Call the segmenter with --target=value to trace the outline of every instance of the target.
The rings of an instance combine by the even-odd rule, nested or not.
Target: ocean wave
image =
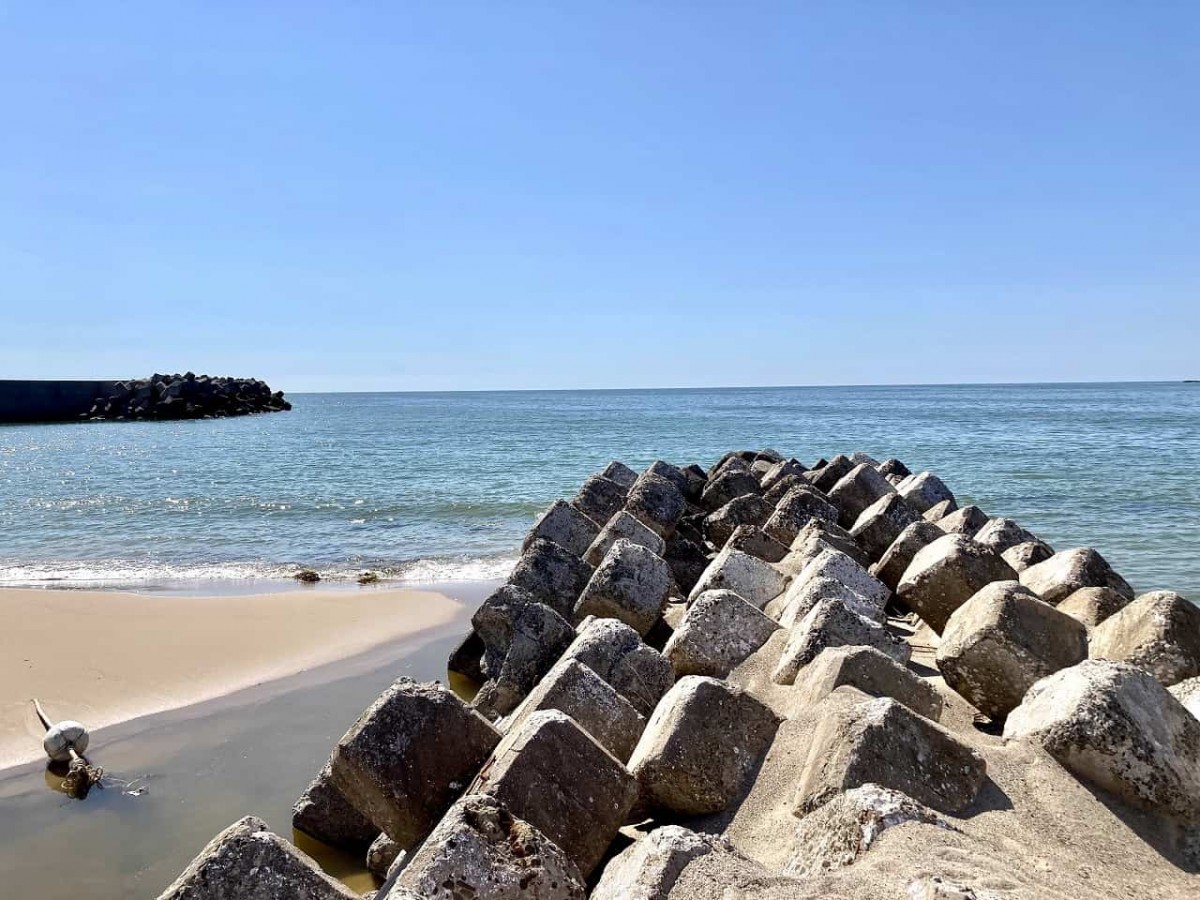
[[[65,560],[0,563],[0,587],[43,587],[155,589],[174,585],[210,582],[275,582],[291,580],[302,568],[317,571],[324,582],[353,583],[366,571],[376,574],[381,582],[406,585],[495,580],[507,578],[518,558],[508,554],[481,557],[458,556],[401,561],[355,560],[329,564],[306,564],[252,561],[235,561],[191,564],[127,559],[93,560]]]

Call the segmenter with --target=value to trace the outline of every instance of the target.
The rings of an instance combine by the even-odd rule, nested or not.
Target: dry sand
[[[307,589],[248,596],[181,597],[112,592],[0,589],[0,769],[40,758],[42,729],[30,701],[36,696],[52,719],[77,719],[94,730],[122,721],[203,701],[341,659],[451,621],[462,608],[457,601],[436,592],[371,588],[362,590]]]

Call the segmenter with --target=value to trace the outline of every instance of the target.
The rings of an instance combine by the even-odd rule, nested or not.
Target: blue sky
[[[1153,379],[1200,377],[1200,5],[1194,2],[460,3],[0,3],[0,377],[123,376],[182,369],[264,377],[285,390],[385,390]]]

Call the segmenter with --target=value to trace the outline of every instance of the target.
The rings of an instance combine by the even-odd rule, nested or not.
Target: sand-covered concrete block
[[[988,517],[978,506],[968,505],[937,519],[935,523],[939,529],[948,534],[962,534],[971,538],[988,523]]]
[[[847,529],[851,528],[863,512],[881,498],[897,491],[870,463],[859,463],[838,481],[828,492],[828,500],[839,509],[838,524]]]
[[[440,900],[583,900],[587,892],[579,869],[557,845],[535,826],[513,815],[502,801],[486,794],[469,794],[454,804],[394,881],[400,889],[412,891],[415,896]]]
[[[677,524],[686,511],[687,502],[681,490],[673,481],[651,471],[642,474],[629,492],[625,507],[627,511],[665,539],[669,539],[674,532]]]
[[[1027,690],[1040,679],[1060,670],[1077,664],[1088,656],[1087,629],[1080,623],[1041,600],[1033,592],[1014,581],[992,583],[984,587],[950,616],[937,651],[937,665],[948,685],[991,719],[1001,719],[1020,704]]]
[[[1200,608],[1172,591],[1153,591],[1140,596],[1096,627],[1091,634],[1089,654],[1092,658],[1126,662],[1148,671],[1166,686],[1200,675]]]
[[[519,729],[530,715],[542,710],[553,709],[568,715],[618,760],[626,761],[644,730],[645,718],[610,685],[588,667],[574,659],[564,659],[555,665],[503,725],[506,732]]]
[[[553,609],[565,618],[569,618],[576,601],[593,572],[593,568],[575,554],[544,538],[535,538],[525,549],[509,577],[508,584],[527,592],[536,600]]]
[[[907,664],[912,652],[909,645],[895,637],[884,627],[851,611],[839,600],[827,599],[821,601],[792,629],[777,666],[772,674],[773,683],[786,685],[794,683],[800,670],[812,662],[825,649],[843,646],[862,646],[873,647],[901,664]]]
[[[1057,604],[1079,589],[1086,587],[1108,587],[1132,600],[1134,596],[1133,590],[1125,579],[1116,573],[1100,553],[1091,548],[1074,548],[1056,553],[1048,559],[1026,569],[1020,573],[1020,581],[1049,603]]]
[[[884,697],[848,705],[832,703],[816,723],[807,758],[796,792],[794,807],[799,816],[811,813],[843,792],[871,783],[900,792],[933,809],[952,814],[963,811],[975,801],[986,779],[986,764],[981,756],[946,730],[890,698]]]
[[[918,551],[944,535],[937,526],[922,519],[911,523],[902,530],[884,552],[877,562],[869,568],[869,572],[895,592],[902,577]]]
[[[817,519],[836,524],[839,514],[839,509],[828,501],[826,497],[810,485],[805,484],[791,488],[777,503],[762,527],[766,533],[783,544],[790,546],[802,529],[813,519]]]
[[[920,616],[935,632],[941,633],[951,614],[977,592],[991,582],[1017,580],[1017,573],[995,553],[963,535],[949,534],[939,538],[917,552],[896,589],[897,599]]]
[[[942,696],[926,681],[888,655],[872,647],[860,646],[842,646],[823,650],[806,669],[802,683],[797,684],[800,706],[814,706],[842,686],[849,686],[875,697],[890,697],[930,720],[937,721],[941,716],[944,706]]]
[[[1105,587],[1079,588],[1058,604],[1057,609],[1075,619],[1091,629],[1126,607],[1131,601],[1126,597],[1113,589]]]
[[[692,675],[705,675],[722,678],[765,643],[779,626],[776,622],[732,591],[716,590],[703,593],[689,606],[683,618],[664,648],[663,655],[671,664],[677,676]]]
[[[678,682],[659,703],[630,760],[629,767],[640,785],[643,800],[654,808],[684,815],[699,815],[720,812],[729,807],[769,747],[779,721],[773,712],[754,697],[718,679],[689,675]]]
[[[733,591],[760,609],[769,601],[781,593],[787,582],[785,576],[768,563],[742,552],[726,548],[716,556],[689,594],[689,603],[706,591],[725,589]]]
[[[617,482],[602,475],[593,475],[586,479],[577,494],[570,502],[585,515],[601,527],[624,506],[629,490]]]
[[[314,860],[268,829],[266,822],[249,815],[218,834],[160,896],[159,900],[331,900],[357,900],[358,895],[323,873]]]
[[[1078,778],[1111,792],[1137,806],[1193,823],[1200,822],[1200,723],[1152,675],[1129,664],[1100,660],[1088,660],[1040,680],[1028,691],[1021,705],[1008,716],[1004,731],[1005,739],[1026,739],[1038,743]]]
[[[792,855],[783,869],[784,875],[806,878],[828,875],[854,863],[866,853],[885,831],[912,822],[917,822],[954,830],[948,821],[931,809],[899,791],[869,783],[837,795],[800,820],[794,836]]]
[[[471,793],[485,793],[498,799],[512,815],[529,823],[561,848],[585,879],[599,863],[638,796],[637,783],[624,766],[569,717],[556,710],[541,710],[529,716],[521,725],[506,735],[469,789]]]
[[[670,566],[651,550],[620,537],[614,543],[581,593],[574,609],[574,618],[578,620],[590,615],[620,619],[642,635],[647,634],[662,614],[673,582]]]
[[[942,501],[955,499],[953,494],[943,481],[931,472],[924,471],[905,478],[896,489],[898,493],[914,507],[918,512],[924,513]]]
[[[624,539],[646,548],[658,556],[663,556],[666,546],[661,536],[628,512],[622,510],[612,517],[583,553],[583,558],[589,565],[599,566],[617,539]]]
[[[560,661],[573,659],[588,667],[608,683],[644,716],[648,716],[676,679],[669,662],[658,652],[644,643],[638,633],[623,622],[607,618],[591,618],[578,625],[576,638],[564,653]]]
[[[522,549],[526,549],[538,538],[548,539],[576,556],[582,556],[599,532],[599,526],[575,507],[560,499],[550,506],[539,518],[523,542]]]
[[[907,527],[921,520],[920,514],[897,494],[893,492],[882,497],[864,510],[850,529],[849,533],[862,547],[868,558],[874,562],[880,559],[899,536]]]
[[[370,845],[379,833],[380,829],[351,803],[333,783],[330,766],[327,762],[293,807],[292,822],[294,828],[328,845],[357,852]]]
[[[490,724],[447,689],[436,683],[420,683],[401,677],[373,703],[339,741],[330,757],[333,782],[349,801],[406,851],[424,837],[477,771],[501,738]]]
[[[700,834],[676,825],[667,825],[656,829],[624,850],[607,864],[591,896],[591,900],[666,900],[684,868],[693,861],[718,849],[728,852],[731,848],[720,838],[705,834]]]

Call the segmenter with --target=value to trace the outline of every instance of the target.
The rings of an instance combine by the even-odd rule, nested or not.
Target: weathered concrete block
[[[366,854],[366,869],[380,879],[386,879],[389,870],[396,861],[404,852],[400,847],[385,834],[381,833],[370,845]]]
[[[1058,604],[1057,609],[1080,622],[1089,628],[1096,626],[1129,604],[1130,600],[1121,594],[1107,587],[1092,587],[1078,589]]]
[[[327,900],[358,900],[358,895],[323,873],[315,861],[283,839],[271,832],[261,819],[249,815],[218,834],[160,896],[159,900]]]
[[[801,706],[814,706],[838,688],[847,685],[874,697],[890,697],[930,720],[937,721],[941,716],[944,706],[942,696],[927,682],[889,656],[871,647],[861,646],[842,646],[823,650],[806,669],[802,685],[798,685]]]
[[[815,467],[805,474],[811,484],[823,493],[827,494],[837,483],[840,479],[851,471],[856,465],[850,458],[842,454],[834,456],[824,467]]]
[[[1021,705],[1008,716],[1003,734],[1006,739],[1028,739],[1041,745],[1072,773],[1141,807],[1194,823],[1200,820],[1200,723],[1151,675],[1128,664],[1101,660],[1088,660],[1038,681],[1027,693]]]
[[[379,833],[379,828],[366,816],[353,806],[333,783],[328,761],[293,807],[292,823],[294,828],[326,844],[357,852],[370,845]]]
[[[521,556],[509,578],[509,584],[527,592],[536,600],[550,607],[565,618],[569,618],[575,602],[592,575],[593,568],[573,553],[548,540],[538,538],[531,542]]]
[[[886,830],[911,822],[930,824],[949,830],[957,830],[935,812],[901,792],[869,783],[837,795],[801,820],[794,835],[792,856],[782,871],[784,875],[805,878],[814,878],[831,874],[855,862],[862,857]]]
[[[944,532],[950,534],[961,534],[971,538],[988,523],[988,517],[978,506],[968,505],[937,519],[935,524]]]
[[[447,666],[448,673],[460,675],[477,684],[481,683],[488,677],[483,673],[482,660],[486,648],[482,640],[472,627],[459,643],[448,653]]]
[[[686,511],[687,502],[679,488],[669,480],[650,471],[643,473],[630,491],[626,506],[627,511],[665,539],[669,539],[673,534],[677,524]]]
[[[963,535],[949,534],[939,538],[917,552],[897,587],[896,594],[899,601],[919,615],[932,629],[940,634],[952,613],[978,591],[991,582],[1017,580],[1017,573],[995,553]]]
[[[895,492],[881,498],[865,510],[854,523],[849,533],[858,542],[872,562],[879,560],[907,527],[921,520],[921,515]]]
[[[563,654],[562,660],[573,659],[588,667],[606,681],[644,716],[648,716],[676,679],[671,665],[662,655],[644,643],[638,633],[624,623],[614,619],[590,618],[578,625],[576,639]]]
[[[656,829],[624,850],[607,864],[591,896],[591,900],[666,900],[683,869],[694,860],[713,852],[716,847],[731,853],[731,849],[721,838],[696,833],[680,826],[668,825]]]
[[[402,677],[376,700],[338,742],[331,757],[332,781],[349,801],[406,851],[423,838],[495,747],[501,736],[490,724],[439,683],[418,683]]]
[[[576,556],[581,556],[599,533],[600,527],[575,507],[562,500],[556,500],[539,518],[523,542],[522,551],[527,550],[534,541],[540,538],[549,540]]]
[[[815,727],[807,759],[798,785],[794,807],[799,816],[811,813],[843,792],[872,783],[901,792],[935,810],[953,814],[967,809],[975,800],[986,779],[986,764],[981,756],[944,729],[886,696],[850,705],[832,703]]]
[[[840,511],[814,488],[809,485],[793,487],[777,504],[763,526],[765,532],[783,544],[790,546],[804,527],[813,519],[817,519],[836,524]]]
[[[760,480],[760,485],[765,492],[781,479],[789,475],[801,476],[808,470],[800,461],[794,458],[790,458],[773,464]]]
[[[1032,566],[1049,559],[1054,555],[1053,548],[1041,541],[1026,541],[1009,548],[1000,555],[1019,574]]]
[[[837,482],[828,492],[829,501],[839,508],[838,524],[847,529],[851,528],[862,513],[879,499],[897,490],[868,462],[857,465]]]
[[[778,628],[778,624],[734,592],[726,590],[704,592],[692,603],[664,649],[663,655],[671,664],[677,676],[704,675],[722,678],[765,643]]]
[[[747,494],[761,494],[762,492],[757,479],[748,471],[741,471],[728,466],[708,481],[701,495],[700,505],[709,512],[714,511],[740,496]]]
[[[1177,683],[1169,688],[1169,692],[1196,718],[1200,720],[1200,677],[1195,677]]]
[[[635,471],[620,461],[614,460],[600,473],[603,477],[608,478],[627,490],[633,486],[638,476]]]
[[[723,547],[738,526],[742,525],[761,526],[770,518],[775,509],[757,494],[746,494],[731,501],[706,517],[703,524],[704,533],[715,547]]]
[[[869,600],[881,610],[890,599],[892,591],[855,560],[838,550],[824,549],[809,562],[794,580],[792,588],[816,578],[826,578],[846,586]]]
[[[1013,580],[986,585],[950,616],[937,651],[937,665],[948,685],[991,719],[1001,719],[1020,704],[1026,692],[1035,682],[1057,671],[1077,664],[1088,656],[1087,629],[1080,623],[1041,600],[1036,594]]]
[[[1057,604],[1082,587],[1108,587],[1132,600],[1134,596],[1133,590],[1096,550],[1089,548],[1075,548],[1056,553],[1045,561],[1032,566],[1020,573],[1020,581],[1049,603]]]
[[[555,710],[544,710],[531,714],[518,729],[508,732],[469,790],[494,796],[516,817],[522,818],[560,847],[585,879],[599,863],[638,796],[638,785],[627,769],[569,717]]]
[[[976,541],[982,545],[988,547],[997,553],[1003,554],[1006,550],[1027,542],[1037,542],[1039,538],[1010,518],[996,517],[988,520],[973,536]]]
[[[815,518],[802,528],[789,548],[789,553],[779,565],[780,570],[795,576],[814,558],[824,549],[834,549],[847,555],[865,568],[870,565],[870,560],[865,552],[849,533],[836,524]]]
[[[689,594],[689,603],[707,590],[729,589],[733,591],[760,609],[770,600],[782,592],[787,582],[786,577],[768,563],[742,552],[726,548],[716,556]]]
[[[897,492],[913,506],[919,512],[924,513],[937,504],[943,501],[955,499],[953,494],[940,478],[926,470],[914,475],[910,475],[896,488]]]
[[[933,524],[919,519],[904,528],[875,564],[868,569],[870,573],[895,592],[902,577],[918,551],[945,534]]]
[[[842,646],[859,646],[874,647],[903,665],[907,663],[911,655],[911,647],[888,632],[886,628],[851,611],[839,600],[827,599],[819,602],[805,617],[794,626],[771,679],[777,684],[793,684],[799,671],[813,661],[824,649]]]
[[[764,490],[763,496],[765,500],[773,506],[778,506],[779,502],[792,490],[798,487],[805,487],[817,492],[820,496],[825,497],[810,482],[806,473],[802,476],[790,472],[773,481],[770,487]]]
[[[669,567],[663,559],[647,549],[624,539],[617,539],[582,592],[573,612],[577,621],[588,615],[616,618],[626,623],[643,635],[648,632],[661,615],[667,601],[673,578]]]
[[[1200,675],[1200,609],[1179,595],[1168,591],[1155,591],[1141,595],[1092,631],[1089,654],[1092,658],[1126,662],[1148,671],[1166,686]]]
[[[579,869],[557,845],[535,826],[514,816],[505,805],[495,797],[483,794],[469,794],[455,804],[398,875],[396,885],[419,896],[441,900],[527,900],[584,900],[586,889]]]
[[[743,552],[769,563],[775,563],[780,561],[788,554],[788,547],[768,535],[760,528],[748,525],[742,525],[737,527],[725,545],[731,549]]]
[[[958,503],[953,499],[946,499],[935,504],[923,513],[923,518],[927,521],[933,523],[937,523],[958,510]]]
[[[505,732],[519,729],[530,715],[545,709],[558,710],[571,718],[616,758],[623,762],[628,759],[645,726],[645,719],[626,699],[591,669],[574,659],[564,659],[555,665],[504,724]]]
[[[904,463],[897,459],[893,458],[889,458],[879,465],[878,470],[880,474],[886,477],[891,476],[898,476],[902,479],[912,474],[908,467]]]
[[[628,765],[641,787],[643,799],[653,807],[679,814],[700,815],[719,812],[728,808],[759,763],[774,736],[778,721],[770,709],[749,695],[717,679],[691,675],[679,680],[657,707]]]
[[[886,615],[883,607],[877,601],[864,596],[845,584],[827,577],[817,576],[801,582],[794,582],[785,593],[764,608],[765,613],[775,619],[785,628],[791,629],[797,622],[803,620],[814,607],[824,600],[836,599],[853,612],[881,625],[886,624]]]
[[[672,483],[680,492],[686,496],[690,483],[690,479],[686,471],[662,460],[655,460],[644,472],[660,477]]]
[[[660,557],[664,555],[666,546],[661,536],[628,512],[622,510],[611,518],[583,554],[584,559],[590,566],[599,566],[617,539],[624,539],[646,548]]]
[[[626,497],[629,491],[617,482],[601,475],[593,475],[585,480],[578,493],[570,502],[585,515],[601,527],[618,511],[625,505]]]
[[[877,470],[881,464],[877,459],[862,451],[855,451],[850,454],[851,461],[856,465],[868,465]]]
[[[685,595],[691,591],[710,563],[709,557],[701,543],[684,536],[681,528],[677,530],[671,540],[667,541],[663,557],[670,568],[676,584]]]

